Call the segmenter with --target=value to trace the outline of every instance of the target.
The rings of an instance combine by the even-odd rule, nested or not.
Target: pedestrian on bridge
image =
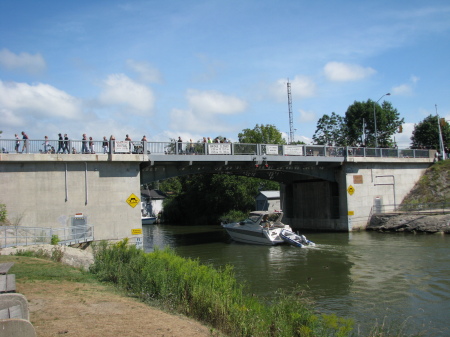
[[[91,137],[89,137],[89,149],[91,154],[95,154],[94,143],[93,138]]]
[[[83,134],[82,139],[82,148],[81,153],[84,154],[89,153],[88,144],[88,142],[86,134]]]
[[[19,153],[20,143],[20,142],[19,138],[17,134],[15,134],[15,138],[16,140],[15,145],[15,149],[16,153]]]
[[[64,153],[66,153],[67,150],[67,154],[70,154],[69,145],[69,139],[67,134],[64,134],[63,152]]]
[[[28,140],[29,138],[27,134],[23,131],[22,131],[23,145],[22,150],[22,154],[23,152],[28,150]]]
[[[102,145],[103,149],[103,153],[106,154],[110,151],[108,151],[109,144],[108,146],[108,141],[106,137],[107,136],[103,136],[103,141]]]
[[[62,134],[60,133],[58,134],[59,138],[58,143],[58,148],[57,153],[60,153],[60,151],[63,153],[64,144]]]

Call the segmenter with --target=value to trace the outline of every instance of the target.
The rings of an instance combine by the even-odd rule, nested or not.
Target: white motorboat
[[[280,234],[280,236],[285,242],[294,246],[300,247],[300,248],[304,246],[315,246],[315,243],[307,239],[304,235],[300,235],[286,229],[283,229]]]
[[[282,211],[275,211],[271,212],[267,211],[254,211],[249,214],[248,218],[242,221],[233,223],[222,223],[222,226],[233,240],[246,243],[266,245],[274,245],[284,243],[284,241],[281,237],[280,234],[283,229],[292,230],[290,226],[286,225],[281,222],[283,215]]]
[[[148,225],[153,224],[155,223],[157,218],[152,216],[142,216],[141,219],[142,225]]]

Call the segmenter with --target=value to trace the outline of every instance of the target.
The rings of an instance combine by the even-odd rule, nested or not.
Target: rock
[[[408,232],[439,233],[450,233],[450,214],[435,214],[431,215],[427,214],[384,214],[382,215],[373,215],[368,226],[367,225],[366,230],[381,231]]]
[[[16,247],[12,247],[0,249],[0,255],[14,255],[18,250],[29,251],[37,251],[42,250],[47,253],[50,257],[54,249],[59,249],[63,254],[61,261],[63,263],[81,269],[88,270],[90,265],[94,263],[94,259],[92,251],[90,248],[84,250],[70,247],[66,246],[62,246],[46,244],[39,245],[24,246]]]

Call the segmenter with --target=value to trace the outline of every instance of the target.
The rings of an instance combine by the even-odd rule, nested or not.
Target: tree
[[[285,140],[284,140],[280,131],[273,125],[268,124],[266,125],[257,125],[252,129],[245,129],[237,135],[240,143],[268,144],[285,144]]]
[[[415,125],[412,133],[411,142],[412,140],[411,147],[413,148],[440,149],[439,137],[438,116],[429,115],[429,116],[419,123]],[[448,123],[444,120],[441,124],[441,131],[443,139],[444,147],[448,147],[450,144],[450,127]]]
[[[342,146],[346,146],[346,128],[344,122],[344,118],[338,115],[333,111],[330,117],[326,114],[321,117],[318,121],[315,133],[312,137],[315,143],[319,145]]]
[[[260,189],[267,190],[278,190],[280,185],[276,182],[252,178],[223,174],[201,174],[186,176],[175,178],[181,183],[181,193],[176,196],[165,204],[165,218],[170,222],[186,224],[217,224],[221,216],[231,210],[236,210],[246,212],[254,209],[255,201],[255,197],[258,193]]]
[[[397,131],[398,127],[404,123],[404,118],[400,119],[397,111],[390,102],[384,101],[381,106],[377,103],[369,99],[365,102],[355,102],[347,109],[344,120],[346,126],[347,136],[347,141],[350,146],[359,146],[363,145],[373,147],[375,147],[377,142],[379,147],[390,147],[394,145],[391,138]],[[375,105],[376,127],[376,134],[375,131],[374,107]]]

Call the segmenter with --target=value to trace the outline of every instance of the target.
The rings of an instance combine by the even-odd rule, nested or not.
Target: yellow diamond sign
[[[350,195],[353,195],[355,191],[354,187],[351,185],[350,185],[347,190]]]
[[[135,206],[139,204],[140,200],[136,195],[132,193],[128,198],[126,201],[130,206],[134,208]]]

